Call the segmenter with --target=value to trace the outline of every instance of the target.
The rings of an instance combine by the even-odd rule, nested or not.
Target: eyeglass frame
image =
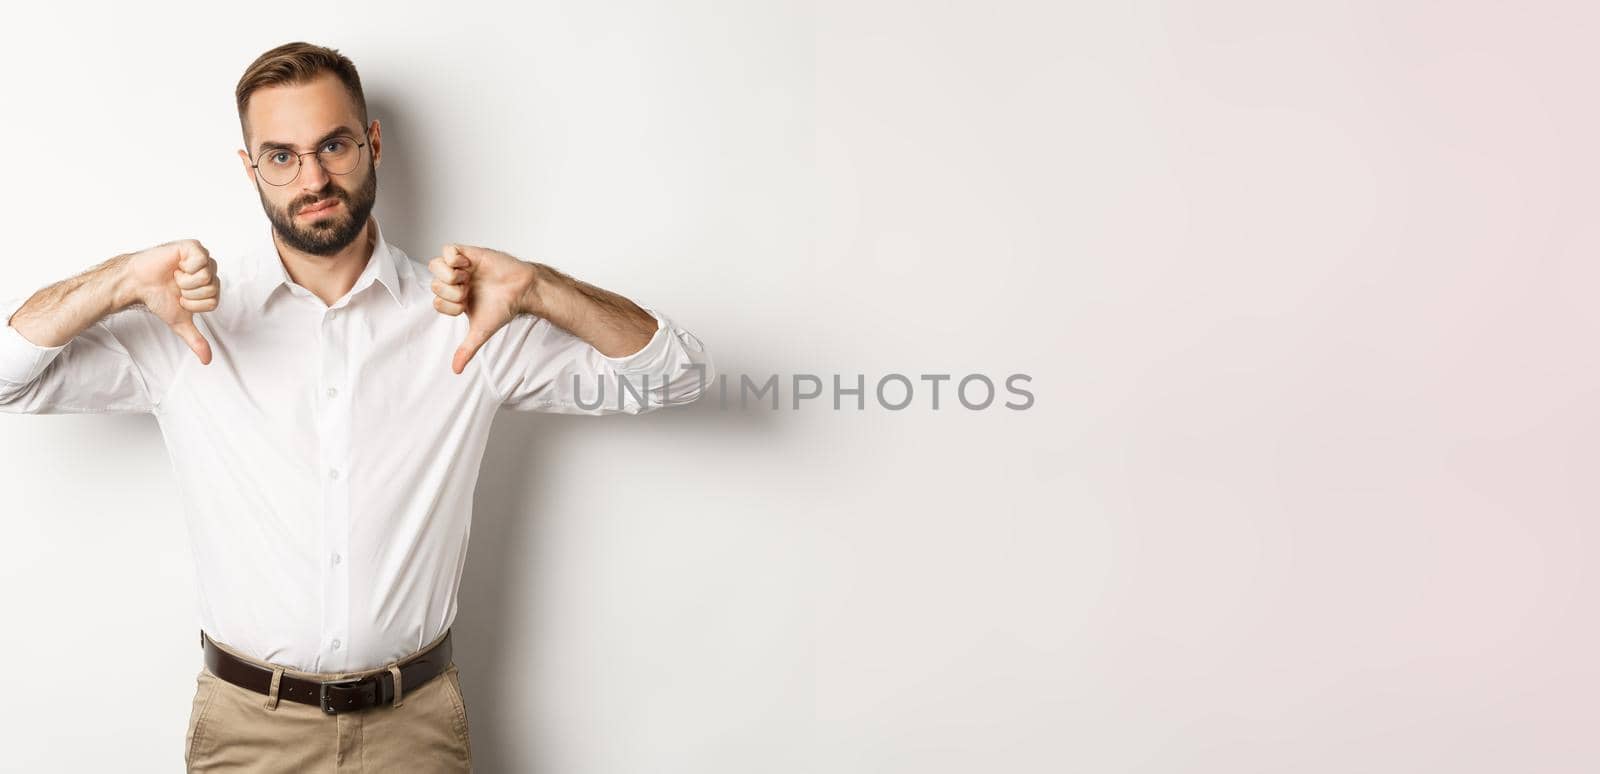
[[[354,172],[354,168],[348,171],[339,173],[331,172],[321,160],[320,156],[321,150],[317,150],[305,152],[295,152],[291,148],[277,147],[263,150],[250,165],[255,172],[257,179],[275,187],[283,187],[291,184],[298,179],[299,172],[304,168],[303,159],[304,155],[318,155],[318,163],[323,169],[325,173],[332,175],[345,175]],[[273,183],[264,179],[259,168],[259,160],[268,154],[277,152],[288,152],[296,154],[296,172],[291,178],[283,183]],[[358,151],[370,143],[370,128],[364,128],[362,134],[369,142],[357,142],[354,138],[344,134],[337,135],[327,138],[328,141],[341,137],[345,137],[356,144]]]

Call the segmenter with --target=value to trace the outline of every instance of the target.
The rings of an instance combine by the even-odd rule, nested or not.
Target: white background
[[[390,240],[424,260],[448,240],[498,247],[658,307],[704,340],[724,374],[833,376],[1031,374],[1032,409],[973,411],[920,394],[908,410],[833,411],[828,398],[777,411],[702,404],[641,417],[500,415],[479,486],[456,639],[479,771],[539,774],[1592,771],[1600,762],[1595,571],[1596,357],[1595,12],[1586,5],[1367,3],[851,3],[329,3],[307,6],[20,6],[0,28],[5,293],[28,292],[121,252],[192,236],[224,263],[265,216],[239,164],[233,84],[260,51],[295,38],[337,47],[356,61],[385,142],[378,211]],[[0,416],[1,770],[177,772],[199,655],[188,542],[158,427],[149,416]]]

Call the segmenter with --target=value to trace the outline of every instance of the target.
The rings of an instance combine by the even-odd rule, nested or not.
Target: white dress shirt
[[[708,353],[698,339],[649,306],[658,330],[638,353],[612,358],[543,318],[523,314],[495,333],[457,376],[450,365],[469,320],[435,310],[429,267],[386,242],[379,228],[372,257],[350,291],[330,306],[288,277],[267,229],[233,277],[221,260],[219,308],[193,317],[214,356],[204,365],[181,338],[141,304],[109,314],[60,347],[35,346],[8,323],[28,295],[0,301],[0,412],[39,414],[82,412],[154,413],[174,466],[195,561],[198,623],[211,637],[255,657],[302,671],[331,672],[377,668],[422,648],[453,623],[468,544],[474,490],[492,421],[499,408],[574,414],[636,413],[695,400],[715,378]]]

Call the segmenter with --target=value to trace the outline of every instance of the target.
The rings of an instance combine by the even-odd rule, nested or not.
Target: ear
[[[369,126],[369,140],[373,166],[376,169],[381,162],[381,127],[380,122],[376,119],[372,119]]]
[[[237,153],[241,161],[245,176],[253,183],[254,179],[254,171],[251,166],[251,162],[249,157],[244,150],[240,149]]]

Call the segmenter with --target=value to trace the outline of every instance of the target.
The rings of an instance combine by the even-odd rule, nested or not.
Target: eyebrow
[[[355,133],[346,127],[341,126],[329,131],[316,141],[313,145],[318,146],[335,137],[343,135],[351,135]],[[257,152],[258,156],[268,150],[277,149],[295,150],[292,145],[284,142],[269,141],[260,143]]]

